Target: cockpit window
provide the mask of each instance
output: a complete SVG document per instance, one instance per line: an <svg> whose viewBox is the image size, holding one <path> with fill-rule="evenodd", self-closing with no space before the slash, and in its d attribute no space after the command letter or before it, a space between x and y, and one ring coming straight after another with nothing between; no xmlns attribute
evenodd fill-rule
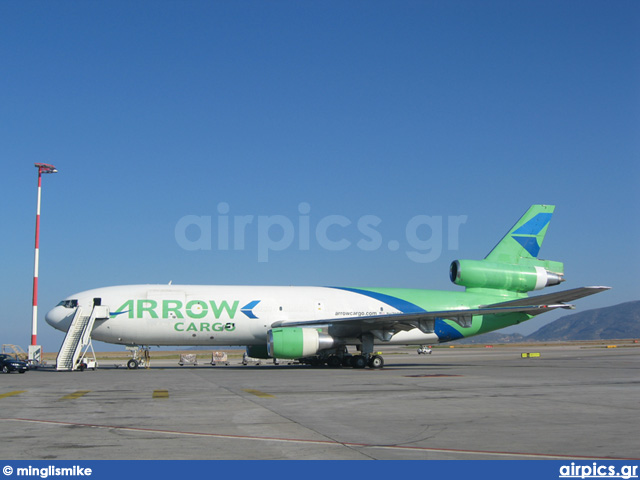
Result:
<svg viewBox="0 0 640 480"><path fill-rule="evenodd" d="M76 308L78 305L78 301L77 299L74 299L70 300L64 300L59 303L58 306L62 306L66 308Z"/></svg>

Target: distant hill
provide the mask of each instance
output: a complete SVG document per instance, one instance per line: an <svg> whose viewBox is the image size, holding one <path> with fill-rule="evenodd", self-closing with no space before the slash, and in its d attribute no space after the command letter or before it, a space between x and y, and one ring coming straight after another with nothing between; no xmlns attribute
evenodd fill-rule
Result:
<svg viewBox="0 0 640 480"><path fill-rule="evenodd" d="M456 342L460 344L482 344L557 341L594 340L640 338L640 301L634 301L603 308L589 310L561 317L555 321L544 326L527 337L517 333L507 334L497 331L467 338Z"/></svg>
<svg viewBox="0 0 640 480"><path fill-rule="evenodd" d="M632 301L613 306L585 311L562 317L555 321L542 327L531 335L525 337L524 341L559 341L640 338L640 301Z"/></svg>

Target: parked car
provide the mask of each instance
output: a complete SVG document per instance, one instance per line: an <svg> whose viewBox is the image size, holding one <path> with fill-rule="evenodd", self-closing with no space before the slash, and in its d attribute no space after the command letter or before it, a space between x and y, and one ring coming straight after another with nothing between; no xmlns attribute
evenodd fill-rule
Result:
<svg viewBox="0 0 640 480"><path fill-rule="evenodd" d="M20 373L24 373L28 368L27 363L11 355L7 354L0 354L0 368L3 373L9 373L13 371L17 371Z"/></svg>

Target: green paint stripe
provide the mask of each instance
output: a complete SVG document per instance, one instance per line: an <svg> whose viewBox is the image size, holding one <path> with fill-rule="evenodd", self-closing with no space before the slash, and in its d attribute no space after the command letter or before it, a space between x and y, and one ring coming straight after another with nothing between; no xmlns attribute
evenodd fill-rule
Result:
<svg viewBox="0 0 640 480"><path fill-rule="evenodd" d="M264 392L258 390L252 389L243 389L243 391L259 397L262 398L275 398L274 396Z"/></svg>
<svg viewBox="0 0 640 480"><path fill-rule="evenodd" d="M21 394L27 391L13 391L4 394L0 394L0 399L3 398L9 397Z"/></svg>
<svg viewBox="0 0 640 480"><path fill-rule="evenodd" d="M168 390L154 390L153 393L152 398L160 399L164 399L169 398L169 394Z"/></svg>
<svg viewBox="0 0 640 480"><path fill-rule="evenodd" d="M92 391L84 390L80 390L62 397L58 400L73 400L81 397L91 392Z"/></svg>

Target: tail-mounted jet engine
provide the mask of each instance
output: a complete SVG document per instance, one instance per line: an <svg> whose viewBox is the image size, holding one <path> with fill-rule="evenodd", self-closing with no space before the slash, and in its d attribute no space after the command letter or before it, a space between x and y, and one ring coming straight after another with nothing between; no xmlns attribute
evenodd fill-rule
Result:
<svg viewBox="0 0 640 480"><path fill-rule="evenodd" d="M563 274L563 266L561 262L537 261L545 265L514 265L503 263L491 262L484 260L455 260L450 267L450 278L453 283L470 288L477 288L498 289L519 292L527 292L558 284L564 281ZM552 267L555 271L551 271L547 268Z"/></svg>

